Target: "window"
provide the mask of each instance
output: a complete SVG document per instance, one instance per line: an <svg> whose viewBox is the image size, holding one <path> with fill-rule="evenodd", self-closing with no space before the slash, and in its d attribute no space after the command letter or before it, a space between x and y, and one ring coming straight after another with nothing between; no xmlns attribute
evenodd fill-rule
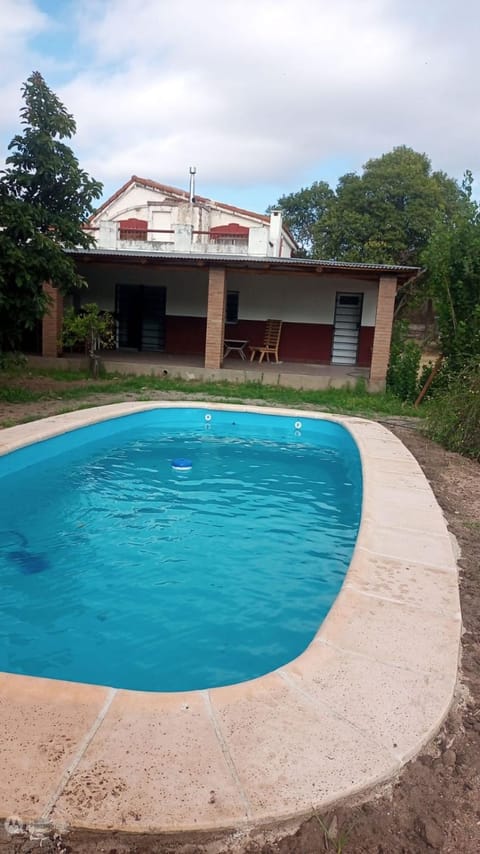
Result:
<svg viewBox="0 0 480 854"><path fill-rule="evenodd" d="M214 243L221 246L235 246L248 247L248 240L249 230L247 227L234 223L230 223L226 225L212 227L210 230L210 240Z"/></svg>
<svg viewBox="0 0 480 854"><path fill-rule="evenodd" d="M131 218L119 222L119 234L120 240L141 241L147 241L147 230L148 224L147 220L143 220L135 218Z"/></svg>
<svg viewBox="0 0 480 854"><path fill-rule="evenodd" d="M231 246L248 247L248 238L238 237L234 237L224 236L220 237L216 236L212 242L220 246Z"/></svg>
<svg viewBox="0 0 480 854"><path fill-rule="evenodd" d="M226 324L234 324L238 322L239 295L239 291L232 291L228 290L226 298Z"/></svg>

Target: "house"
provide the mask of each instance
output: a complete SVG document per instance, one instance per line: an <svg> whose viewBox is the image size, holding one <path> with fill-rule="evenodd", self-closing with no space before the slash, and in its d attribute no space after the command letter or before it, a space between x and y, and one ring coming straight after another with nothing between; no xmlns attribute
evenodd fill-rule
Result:
<svg viewBox="0 0 480 854"><path fill-rule="evenodd" d="M118 353L148 355L157 366L162 357L174 363L202 365L205 377L229 376L231 368L255 368L225 346L225 340L245 341L244 356L249 344L261 344L268 318L283 320L278 358L300 377L309 373L308 387L322 387L329 370L350 382L356 371L367 375L372 391L385 386L396 292L399 287L418 276L418 268L292 258L296 243L282 223L281 212L263 215L213 201L161 184L134 176L102 205L86 226L95 236L96 248L72 251L79 270L89 287L74 297L75 306L91 301L115 315ZM56 356L63 301L57 291L48 286L52 299L51 313L44 318L42 351L45 356Z"/></svg>
<svg viewBox="0 0 480 854"><path fill-rule="evenodd" d="M276 209L269 215L264 215L195 195L194 188L194 173L191 169L191 183L189 192L134 175L115 193L108 199L90 219L86 227L95 238L97 247L106 249L139 250L170 252L243 255L266 257L290 257L297 246L294 239L282 223L282 212Z"/></svg>

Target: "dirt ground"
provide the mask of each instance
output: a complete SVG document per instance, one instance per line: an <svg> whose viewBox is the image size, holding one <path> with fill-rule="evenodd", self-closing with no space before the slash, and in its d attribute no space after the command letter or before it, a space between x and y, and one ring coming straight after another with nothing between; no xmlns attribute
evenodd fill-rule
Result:
<svg viewBox="0 0 480 854"><path fill-rule="evenodd" d="M322 819L328 828L333 820L332 840L328 842L316 817L303 824L298 833L274 845L264 846L260 854L312 854L324 851L336 851L348 854L420 854L434 852L445 854L479 854L480 850L480 465L444 450L414 430L386 424L412 452L422 467L444 512L451 532L456 536L462 552L459 562L461 602L464 631L462 642L462 660L458 683L457 700L438 736L414 761L410 762L392 785L361 806L339 809Z"/></svg>
<svg viewBox="0 0 480 854"><path fill-rule="evenodd" d="M371 793L367 801L356 806L338 808L327 815L311 818L294 834L269 844L247 843L244 854L319 854L326 851L341 854L418 854L434 852L445 854L480 854L480 465L444 450L423 437L417 429L401 426L393 420L386 424L409 448L421 465L445 514L450 529L457 539L461 549L460 568L462 610L464 629L462 641L462 661L456 700L440 733L422 753L405 767L399 777L388 786ZM128 841L117 836L97 838L73 835L54 840L45 839L42 844L14 838L8 840L0 834L0 853L29 854L33 852L105 852L109 854L169 854L180 849L173 843L145 839ZM0 405L0 424L15 418L44 417L69 408L78 408L78 402L68 403L52 399L43 403ZM105 395L95 395L93 406L121 399L135 399L138 395ZM201 854L205 849L194 844L187 846L189 854ZM228 845L220 854L230 854Z"/></svg>

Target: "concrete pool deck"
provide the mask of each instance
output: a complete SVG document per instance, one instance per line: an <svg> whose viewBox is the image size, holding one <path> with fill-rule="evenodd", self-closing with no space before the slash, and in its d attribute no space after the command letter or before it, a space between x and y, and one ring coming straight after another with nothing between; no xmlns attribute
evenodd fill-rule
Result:
<svg viewBox="0 0 480 854"><path fill-rule="evenodd" d="M381 425L362 419L275 408L185 402L116 404L52 417L0 431L0 454L97 421L154 408L206 408L332 420L347 427L360 449L364 481L362 521L352 561L340 594L312 643L301 656L265 677L230 687L174 694L136 692L2 673L0 679L0 811L8 834L16 830L38 838L49 829L167 835L244 833L302 818L389 779L432 738L448 712L455 690L461 623L455 551L442 513L419 465L402 443Z"/></svg>

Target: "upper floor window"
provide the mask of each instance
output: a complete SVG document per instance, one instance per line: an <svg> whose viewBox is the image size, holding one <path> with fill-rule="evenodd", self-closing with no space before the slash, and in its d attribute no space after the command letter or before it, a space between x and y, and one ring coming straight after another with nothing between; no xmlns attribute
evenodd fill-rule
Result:
<svg viewBox="0 0 480 854"><path fill-rule="evenodd" d="M120 240L143 241L147 241L147 234L148 224L147 220L144 220L136 218L130 218L119 222L119 234Z"/></svg>
<svg viewBox="0 0 480 854"><path fill-rule="evenodd" d="M217 244L223 245L244 246L248 246L248 239L249 231L248 227L243 226L236 223L230 223L226 225L217 226L210 228L210 240Z"/></svg>

